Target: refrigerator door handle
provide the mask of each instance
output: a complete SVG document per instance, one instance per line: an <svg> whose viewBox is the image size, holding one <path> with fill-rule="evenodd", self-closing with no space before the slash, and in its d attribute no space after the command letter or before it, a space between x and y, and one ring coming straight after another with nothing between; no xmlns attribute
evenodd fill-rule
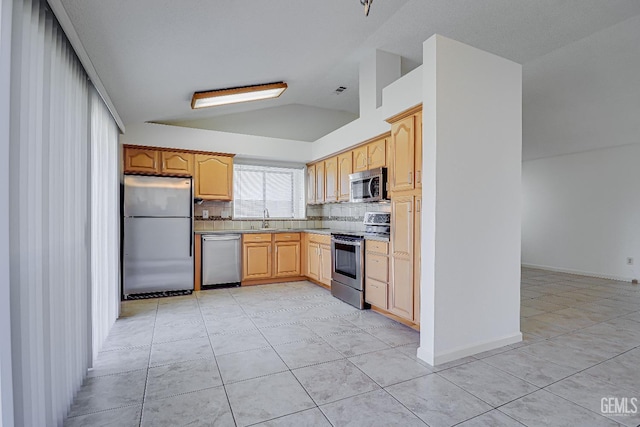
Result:
<svg viewBox="0 0 640 427"><path fill-rule="evenodd" d="M194 244L193 222L191 222L190 229L190 237L189 256L192 257L193 257L193 246Z"/></svg>

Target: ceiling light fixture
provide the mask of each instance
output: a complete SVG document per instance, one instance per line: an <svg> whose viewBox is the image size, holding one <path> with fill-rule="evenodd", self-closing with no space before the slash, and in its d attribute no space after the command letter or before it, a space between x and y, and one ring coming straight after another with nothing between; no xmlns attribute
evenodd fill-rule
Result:
<svg viewBox="0 0 640 427"><path fill-rule="evenodd" d="M195 92L192 98L191 105L192 109L196 109L243 102L273 98L279 97L288 87L286 83L282 82L264 84L249 86L224 89L202 92Z"/></svg>
<svg viewBox="0 0 640 427"><path fill-rule="evenodd" d="M361 5L365 6L364 7L364 11L366 17L367 16L369 15L370 8L373 1L374 0L360 0Z"/></svg>

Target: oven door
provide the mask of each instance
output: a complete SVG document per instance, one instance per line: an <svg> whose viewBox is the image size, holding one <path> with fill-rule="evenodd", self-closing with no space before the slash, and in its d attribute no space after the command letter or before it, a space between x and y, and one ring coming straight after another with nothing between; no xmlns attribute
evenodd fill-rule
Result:
<svg viewBox="0 0 640 427"><path fill-rule="evenodd" d="M331 244L332 248L332 279L343 284L359 290L363 290L363 274L362 249L362 241L347 241L334 237Z"/></svg>

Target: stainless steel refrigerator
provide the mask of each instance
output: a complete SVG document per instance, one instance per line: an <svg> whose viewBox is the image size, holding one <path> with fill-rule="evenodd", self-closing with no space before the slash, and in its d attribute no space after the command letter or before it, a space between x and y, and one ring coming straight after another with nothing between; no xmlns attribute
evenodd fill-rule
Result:
<svg viewBox="0 0 640 427"><path fill-rule="evenodd" d="M125 175L123 209L124 215L123 272L123 293L126 299L137 294L193 290L194 265L193 236L193 195L191 178L183 178Z"/></svg>

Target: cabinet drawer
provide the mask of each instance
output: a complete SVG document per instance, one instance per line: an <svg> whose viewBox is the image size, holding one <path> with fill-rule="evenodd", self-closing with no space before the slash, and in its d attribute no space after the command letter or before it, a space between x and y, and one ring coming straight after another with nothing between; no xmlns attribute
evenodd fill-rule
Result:
<svg viewBox="0 0 640 427"><path fill-rule="evenodd" d="M243 242L270 242L271 240L271 234L258 234L248 233L243 235Z"/></svg>
<svg viewBox="0 0 640 427"><path fill-rule="evenodd" d="M309 233L309 241L312 242L329 245L331 244L331 236L329 235L325 235Z"/></svg>
<svg viewBox="0 0 640 427"><path fill-rule="evenodd" d="M380 308L386 309L388 308L387 301L387 284L382 282L367 278L365 282L365 301L370 304Z"/></svg>
<svg viewBox="0 0 640 427"><path fill-rule="evenodd" d="M367 253L365 262L366 268L366 274L367 278L370 278L386 283L388 282L388 259L386 256L378 255Z"/></svg>
<svg viewBox="0 0 640 427"><path fill-rule="evenodd" d="M300 233L276 233L278 234L274 234L274 241L278 242L283 241L299 241L300 239Z"/></svg>
<svg viewBox="0 0 640 427"><path fill-rule="evenodd" d="M372 252L380 253L385 255L388 254L388 242L377 241L373 240L366 240L366 250Z"/></svg>

